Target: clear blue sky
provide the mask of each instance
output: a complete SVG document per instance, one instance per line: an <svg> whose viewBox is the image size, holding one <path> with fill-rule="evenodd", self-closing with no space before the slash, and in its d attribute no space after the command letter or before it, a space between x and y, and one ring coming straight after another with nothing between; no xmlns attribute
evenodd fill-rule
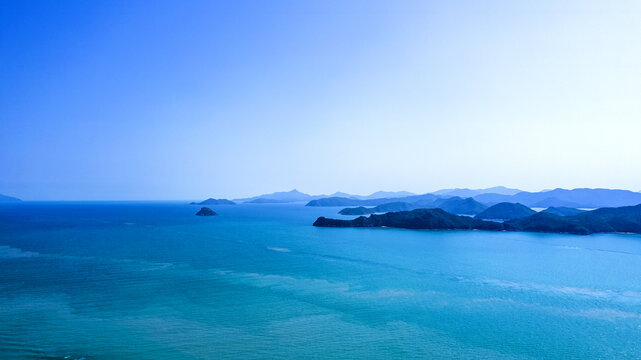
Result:
<svg viewBox="0 0 641 360"><path fill-rule="evenodd" d="M32 200L133 199L197 199L211 196L231 198L294 188L310 193L350 192L367 193L382 189L426 192L445 187L480 187L503 185L531 190L556 187L603 187L641 190L641 7L640 1L290 1L2 1L0 17L0 193Z"/></svg>

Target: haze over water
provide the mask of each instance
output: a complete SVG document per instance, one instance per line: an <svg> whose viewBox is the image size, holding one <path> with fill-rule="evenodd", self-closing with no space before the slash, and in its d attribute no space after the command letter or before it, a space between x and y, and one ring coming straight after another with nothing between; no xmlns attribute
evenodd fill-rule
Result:
<svg viewBox="0 0 641 360"><path fill-rule="evenodd" d="M297 205L242 205L213 207L221 216L206 218L193 216L197 208L180 203L20 203L0 205L0 352L2 359L72 359L315 358L485 358L489 359L568 358L640 358L641 350L641 237L637 235L594 235L588 236L470 231L416 231L392 229L335 229L310 227L316 216L336 216L337 208L316 208Z"/></svg>

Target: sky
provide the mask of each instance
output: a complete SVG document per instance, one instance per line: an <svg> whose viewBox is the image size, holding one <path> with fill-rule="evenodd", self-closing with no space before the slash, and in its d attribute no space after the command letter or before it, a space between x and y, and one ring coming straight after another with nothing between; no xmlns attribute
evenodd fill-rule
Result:
<svg viewBox="0 0 641 360"><path fill-rule="evenodd" d="M0 193L28 200L159 200L243 197L294 188L312 194L343 192L365 194L380 190L403 190L421 193L452 187L480 188L501 185L534 191L551 188L602 187L641 191L641 2L635 1L313 1L0 1Z"/></svg>

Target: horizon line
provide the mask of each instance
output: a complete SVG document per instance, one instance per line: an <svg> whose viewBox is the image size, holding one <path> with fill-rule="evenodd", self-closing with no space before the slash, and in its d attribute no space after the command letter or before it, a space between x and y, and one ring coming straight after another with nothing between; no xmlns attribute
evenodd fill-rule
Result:
<svg viewBox="0 0 641 360"><path fill-rule="evenodd" d="M439 191L446 190L482 190L500 187L517 190L521 192L538 193L556 190L577 190L582 189L599 190L628 191L636 193L641 193L641 191L636 191L631 189L596 187L591 188L589 187L563 188L559 187L551 189L544 189L537 191L531 191L499 185L486 188L471 188L467 187L443 188L429 192L414 192L403 190L381 190L375 191L367 195L354 194L340 191L336 191L329 194L312 194L300 191L296 189L281 191L277 191L255 195L239 197L204 196L197 198L165 199L54 199L50 200L34 199L23 199L16 195L9 195L4 193L0 193L2 195L16 198L20 201L8 201L3 203L28 202L170 202L195 201L212 198L220 199L237 200L256 198L276 193L286 193L296 191L309 196L319 196L332 197L331 195L341 192L353 196L360 196L365 197L370 196L378 192L407 192L416 195L421 195L432 194Z"/></svg>

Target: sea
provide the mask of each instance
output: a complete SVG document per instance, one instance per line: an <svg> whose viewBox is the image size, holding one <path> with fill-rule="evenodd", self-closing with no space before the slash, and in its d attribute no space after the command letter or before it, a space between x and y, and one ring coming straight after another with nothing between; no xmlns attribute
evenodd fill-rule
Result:
<svg viewBox="0 0 641 360"><path fill-rule="evenodd" d="M424 231L383 228L316 228L311 225L318 216L347 217L336 214L340 208L307 207L300 204L245 204L210 207L220 215L212 217L194 216L200 207L181 202L27 202L0 205L0 359L617 359L641 359L641 236L626 234L575 235L476 231Z"/></svg>

